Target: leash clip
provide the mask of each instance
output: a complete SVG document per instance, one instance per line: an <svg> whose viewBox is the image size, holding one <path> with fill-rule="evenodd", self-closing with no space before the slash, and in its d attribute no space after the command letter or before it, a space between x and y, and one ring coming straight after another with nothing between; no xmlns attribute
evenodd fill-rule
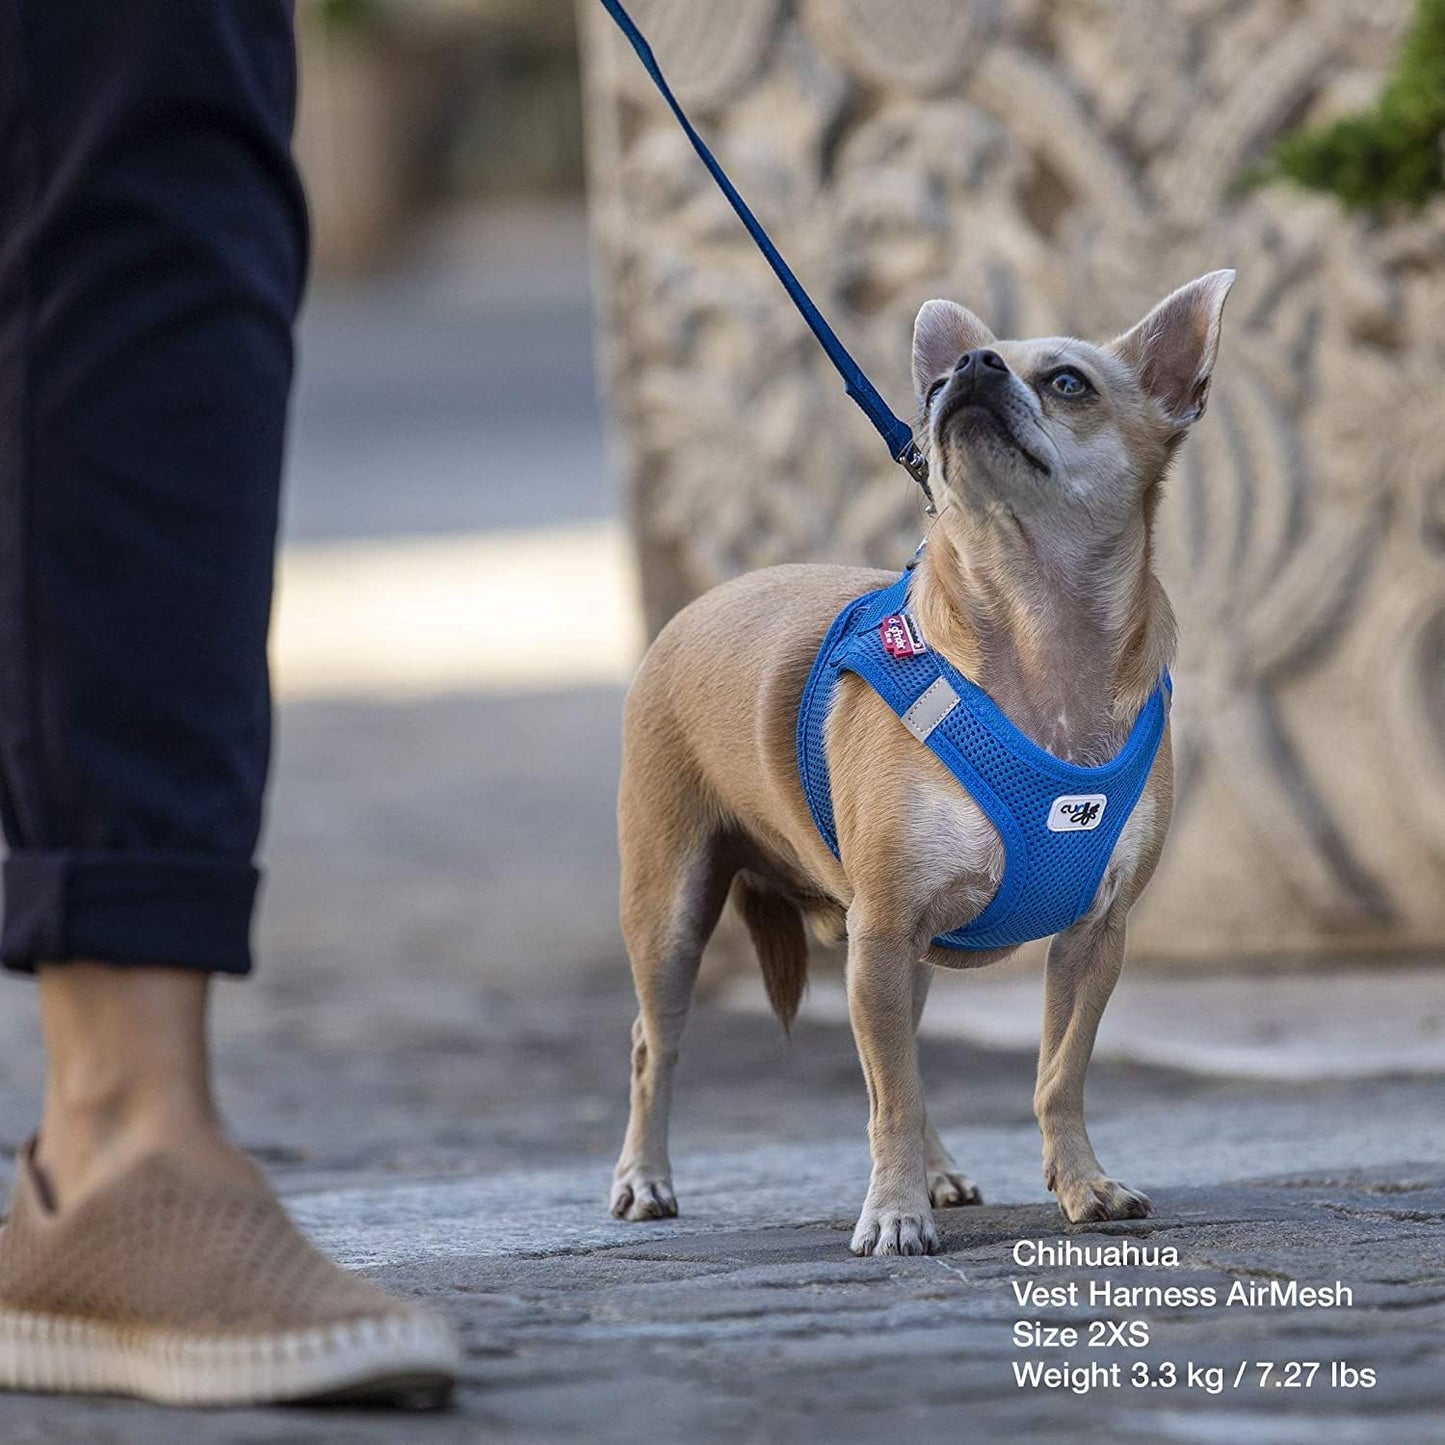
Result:
<svg viewBox="0 0 1445 1445"><path fill-rule="evenodd" d="M926 514L932 516L936 515L936 508L929 482L929 468L927 459L919 449L915 441L910 439L895 459L910 475L923 491L926 498Z"/></svg>

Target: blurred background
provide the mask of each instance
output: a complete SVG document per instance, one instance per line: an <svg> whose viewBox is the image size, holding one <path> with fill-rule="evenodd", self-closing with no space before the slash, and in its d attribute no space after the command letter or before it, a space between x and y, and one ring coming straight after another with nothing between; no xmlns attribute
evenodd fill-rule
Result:
<svg viewBox="0 0 1445 1445"><path fill-rule="evenodd" d="M495 990L619 975L612 812L621 692L645 638L683 601L737 571L783 559L856 559L894 567L924 527L911 485L886 459L598 6L558 0L316 0L302 6L302 99L297 146L314 210L316 270L302 331L274 656L282 709L263 944L270 955L300 959L318 995L363 952L378 975ZM1134 0L1076 6L755 0L726 7L642 0L634 7L677 88L844 337L904 413L910 316L933 293L963 298L1006 334L1117 332L1172 286L1219 264L1239 267L1211 414L1197 430L1161 521L1161 567L1183 625L1178 733L1181 803L1165 866L1130 929L1136 963L1155 970L1140 1036L1177 1017L1185 973L1266 975L1294 1017L1320 968L1371 970L1359 984L1379 1000L1386 970L1431 968L1445 940L1444 502L1445 222L1429 193L1404 208L1282 184L1246 187L1286 136L1311 138L1389 98L1416 5L1190 1L1142 23ZM998 1041L1025 1044L1036 1029L1037 979L1028 961L932 1012ZM1442 1019L1413 1005L1382 1034L1440 1057Z"/></svg>
<svg viewBox="0 0 1445 1445"><path fill-rule="evenodd" d="M548 985L618 958L612 806L618 766L620 690L641 644L635 589L598 403L583 180L582 94L574 11L569 3L394 4L328 0L300 6L302 85L296 147L312 206L315 272L301 330L273 655L281 710L263 946L322 992L372 959L379 978L502 989L543 972Z"/></svg>
<svg viewBox="0 0 1445 1445"><path fill-rule="evenodd" d="M1036 952L1003 969L938 977L923 1027L930 1111L996 1208L949 1212L956 1255L859 1275L842 1250L867 1175L866 1104L835 959L819 958L792 1040L764 1018L755 965L723 939L682 1054L675 1133L685 1216L644 1230L605 1218L607 1182L626 1116L631 987L617 922L614 816L623 692L646 638L686 599L748 567L809 558L901 565L925 528L915 488L879 445L594 0L298 0L302 79L297 149L312 204L316 262L301 326L272 652L279 705L255 979L217 990L216 1044L227 1116L317 1238L341 1259L446 1299L477 1365L470 1406L487 1438L632 1439L642 1418L660 1439L891 1438L932 1399L928 1440L958 1420L954 1388L1004 1391L1002 1410L1033 1411L1007 1375L1001 1239L1060 1228L1040 1177L1031 1092L1042 992ZM836 328L898 412L907 416L910 323L924 298L955 296L1005 334L1115 335L1176 285L1220 265L1238 267L1209 413L1195 430L1159 515L1158 562L1182 624L1175 716L1180 802L1164 866L1130 923L1130 963L1104 1020L1090 1082L1092 1137L1210 1257L1248 1277L1321 1276L1320 1249L1352 1280L1412 1281L1413 1314L1395 1294L1369 1296L1350 1358L1389 1338L1438 1417L1438 1210L1423 1161L1445 1158L1445 597L1445 0L633 0L677 91ZM31 989L15 983L0 1025L0 1173L37 1114L42 1064ZM259 1423L246 1438L391 1439L392 1425ZM4 1438L94 1438L95 1420L33 1431L6 1416ZM131 1411L104 1438L157 1439L151 1416ZM1210 1438L1282 1439L1263 1413L1253 1435L1231 1422ZM1200 1438L1151 1414L1140 1438ZM1250 1210L1279 1221L1236 1252ZM692 1304L641 1283L696 1279Z"/></svg>

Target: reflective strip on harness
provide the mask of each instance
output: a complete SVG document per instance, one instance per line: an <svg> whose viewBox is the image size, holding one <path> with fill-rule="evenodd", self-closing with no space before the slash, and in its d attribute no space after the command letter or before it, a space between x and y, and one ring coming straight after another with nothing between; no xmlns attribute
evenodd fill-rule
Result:
<svg viewBox="0 0 1445 1445"><path fill-rule="evenodd" d="M926 742L933 731L959 703L959 695L945 677L938 677L902 716L902 721L920 742Z"/></svg>

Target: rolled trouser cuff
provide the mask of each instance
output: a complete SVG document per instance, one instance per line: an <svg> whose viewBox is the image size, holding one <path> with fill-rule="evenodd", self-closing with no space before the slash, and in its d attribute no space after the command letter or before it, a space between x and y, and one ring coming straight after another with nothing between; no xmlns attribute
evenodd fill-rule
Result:
<svg viewBox="0 0 1445 1445"><path fill-rule="evenodd" d="M41 964L88 960L119 965L157 965L242 975L251 971L250 926L260 875L251 862L159 854L52 852L22 852L5 859L3 924L0 928L0 963L12 971L31 973Z"/></svg>

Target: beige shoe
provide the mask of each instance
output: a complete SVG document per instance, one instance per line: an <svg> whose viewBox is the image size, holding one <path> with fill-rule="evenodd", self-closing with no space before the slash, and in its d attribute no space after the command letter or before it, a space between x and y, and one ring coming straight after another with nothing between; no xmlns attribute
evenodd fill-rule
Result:
<svg viewBox="0 0 1445 1445"><path fill-rule="evenodd" d="M385 1399L429 1404L444 1399L459 1370L459 1350L448 1328L433 1315L393 1297L328 1260L298 1231L267 1187L224 1187L192 1174L179 1159L154 1155L68 1212L56 1212L30 1145L22 1154L7 1221L0 1233L0 1389L122 1394L170 1404L217 1405L328 1399Z"/></svg>

